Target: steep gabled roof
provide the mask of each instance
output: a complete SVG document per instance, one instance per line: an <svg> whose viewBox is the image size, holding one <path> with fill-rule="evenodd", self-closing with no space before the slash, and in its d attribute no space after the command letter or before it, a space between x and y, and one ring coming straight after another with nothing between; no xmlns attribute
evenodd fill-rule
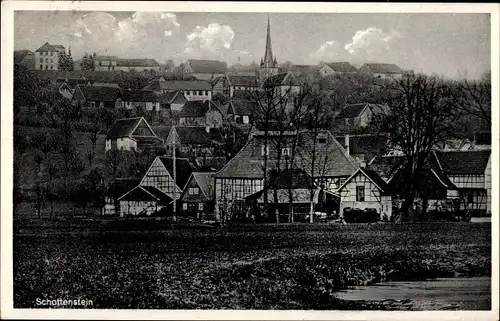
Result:
<svg viewBox="0 0 500 321"><path fill-rule="evenodd" d="M256 76L246 76L232 75L228 75L226 79L228 80L229 86L238 86L253 87L257 87L258 85L258 81Z"/></svg>
<svg viewBox="0 0 500 321"><path fill-rule="evenodd" d="M342 73L343 72L356 72L359 70L348 62L330 62L328 63L324 63L329 66L333 71Z"/></svg>
<svg viewBox="0 0 500 321"><path fill-rule="evenodd" d="M179 114L180 117L203 117L211 108L215 108L219 109L219 108L214 102L210 101L206 100L208 101L188 101L183 107Z"/></svg>
<svg viewBox="0 0 500 321"><path fill-rule="evenodd" d="M200 145L223 144L223 138L220 130L212 128L207 134L206 128L201 126L176 126L175 130L180 140L181 144L191 145L192 144Z"/></svg>
<svg viewBox="0 0 500 321"><path fill-rule="evenodd" d="M196 171L196 167L192 164L191 164L187 158L176 158L176 185L182 190L185 186L191 174ZM164 156L158 156L159 159L166 169L172 178L174 177L173 172L173 158Z"/></svg>
<svg viewBox="0 0 500 321"><path fill-rule="evenodd" d="M356 172L349 177L338 189L337 191L341 191L356 175L360 174L365 176L380 189L383 194L385 194L389 192L389 187L388 185L375 171L366 169L359 168Z"/></svg>
<svg viewBox="0 0 500 321"><path fill-rule="evenodd" d="M349 118L354 118L360 116L365 109L369 108L375 113L385 113L387 112L389 108L387 105L381 104L361 103L357 103L359 104L350 104L345 107L337 116L338 119Z"/></svg>
<svg viewBox="0 0 500 321"><path fill-rule="evenodd" d="M164 94L160 95L159 100L163 103L169 104L173 103L178 96L182 96L182 97L187 103L187 100L184 95L182 91L176 90L174 91L169 91Z"/></svg>
<svg viewBox="0 0 500 321"><path fill-rule="evenodd" d="M65 50L65 48L63 46L59 45L52 45L47 42L46 43L36 50L36 52L64 52Z"/></svg>
<svg viewBox="0 0 500 321"><path fill-rule="evenodd" d="M131 102L157 102L160 100L159 99L153 91L149 90L127 90L123 92L123 96L122 100L124 101Z"/></svg>
<svg viewBox="0 0 500 321"><path fill-rule="evenodd" d="M16 64L20 64L24 59L27 55L34 55L34 53L29 50L18 50L14 51L14 63Z"/></svg>
<svg viewBox="0 0 500 321"><path fill-rule="evenodd" d="M226 110L226 113L234 112L235 115L251 115L252 113L252 102L246 99L234 99L229 102L229 103Z"/></svg>
<svg viewBox="0 0 500 321"><path fill-rule="evenodd" d="M120 66L129 67L157 67L160 65L159 64L156 60L152 59L121 59L121 58L116 60L116 64L119 68Z"/></svg>
<svg viewBox="0 0 500 321"><path fill-rule="evenodd" d="M119 198L120 200L137 201L155 201L160 202L164 204L168 204L174 200L169 196L158 189L152 186L137 186Z"/></svg>
<svg viewBox="0 0 500 321"><path fill-rule="evenodd" d="M121 89L119 88L103 86L94 86L78 85L79 90L80 89L86 100L91 101L115 102L117 99L121 97Z"/></svg>
<svg viewBox="0 0 500 321"><path fill-rule="evenodd" d="M130 137L142 120L149 126L146 121L143 117L136 117L133 118L118 119L108 133L106 137L109 139L125 137Z"/></svg>
<svg viewBox="0 0 500 321"><path fill-rule="evenodd" d="M206 198L211 199L213 198L214 182L214 177L215 173L211 172L194 172L192 173L193 179L195 179L202 192L205 196Z"/></svg>
<svg viewBox="0 0 500 321"><path fill-rule="evenodd" d="M491 154L491 150L478 150L474 151L460 151L438 152L436 154L443 169L448 175L457 175L478 174L476 175L484 174Z"/></svg>
<svg viewBox="0 0 500 321"><path fill-rule="evenodd" d="M365 66L370 69L373 73L388 74L401 74L403 73L402 69L398 66L394 64L380 63L367 63L363 66Z"/></svg>
<svg viewBox="0 0 500 321"><path fill-rule="evenodd" d="M129 178L115 178L112 182L104 192L104 196L115 198L115 197L118 198L122 196L131 190L135 187L139 185L141 179Z"/></svg>
<svg viewBox="0 0 500 321"><path fill-rule="evenodd" d="M225 73L227 69L227 65L226 62L223 62L215 60L201 60L191 59L187 61L190 65L193 72L194 73L210 73L216 74Z"/></svg>

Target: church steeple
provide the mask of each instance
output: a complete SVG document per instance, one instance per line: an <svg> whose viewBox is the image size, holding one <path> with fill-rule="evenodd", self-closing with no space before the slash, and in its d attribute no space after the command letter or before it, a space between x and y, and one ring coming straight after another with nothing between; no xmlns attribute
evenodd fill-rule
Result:
<svg viewBox="0 0 500 321"><path fill-rule="evenodd" d="M270 67L273 65L274 61L273 62L272 46L271 42L270 25L270 21L268 16L267 32L266 43L266 45L264 59L264 64Z"/></svg>
<svg viewBox="0 0 500 321"><path fill-rule="evenodd" d="M263 79L278 73L278 66L276 57L273 57L272 48L271 36L270 25L270 20L268 15L267 33L266 38L266 44L264 57L261 61L260 72L260 78Z"/></svg>

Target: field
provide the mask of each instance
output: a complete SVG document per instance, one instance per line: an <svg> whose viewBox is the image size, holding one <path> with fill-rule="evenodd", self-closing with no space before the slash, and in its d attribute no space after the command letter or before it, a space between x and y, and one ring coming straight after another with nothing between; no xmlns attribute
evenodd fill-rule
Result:
<svg viewBox="0 0 500 321"><path fill-rule="evenodd" d="M335 297L335 292L350 285L371 284L386 280L418 280L435 277L478 276L491 276L491 225L487 223L454 223L393 225L389 224L317 225L302 224L227 226L221 228L199 227L144 222L134 228L133 222L61 223L57 226L31 224L32 228L16 225L14 237L14 308L36 307L36 299L89 299L94 302L92 308L233 309L377 309L392 308L373 303L341 301Z"/></svg>

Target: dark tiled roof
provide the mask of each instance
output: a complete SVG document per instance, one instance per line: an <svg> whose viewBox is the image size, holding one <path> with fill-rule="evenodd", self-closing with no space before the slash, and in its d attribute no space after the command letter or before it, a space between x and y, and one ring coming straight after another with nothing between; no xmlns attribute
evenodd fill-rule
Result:
<svg viewBox="0 0 500 321"><path fill-rule="evenodd" d="M367 66L373 73L388 74L400 74L404 71L398 66L394 64L378 63L368 63L364 65Z"/></svg>
<svg viewBox="0 0 500 321"><path fill-rule="evenodd" d="M18 50L14 51L14 63L16 64L20 64L24 59L27 55L34 55L34 53L29 50Z"/></svg>
<svg viewBox="0 0 500 321"><path fill-rule="evenodd" d="M179 114L180 117L203 117L207 112L210 108L218 108L218 106L213 102L206 100L208 101L188 101L183 107Z"/></svg>
<svg viewBox="0 0 500 321"><path fill-rule="evenodd" d="M190 163L188 159L184 158L176 158L176 183L179 188L183 189L188 180L190 176L197 169L194 165ZM160 156L159 158L162 163L173 178L173 159L170 157Z"/></svg>
<svg viewBox="0 0 500 321"><path fill-rule="evenodd" d="M63 46L59 45L52 45L47 42L46 43L36 50L36 52L54 52L59 51L57 52L65 51L65 49Z"/></svg>
<svg viewBox="0 0 500 321"><path fill-rule="evenodd" d="M216 173L200 172L194 172L192 173L194 178L198 183L198 185L202 191L208 199L212 199L213 197L214 183L214 174Z"/></svg>
<svg viewBox="0 0 500 321"><path fill-rule="evenodd" d="M187 100L182 92L178 90L174 91L169 91L164 94L160 94L159 98L162 103L170 104L174 102L175 100L179 95L183 97L186 102L187 102Z"/></svg>
<svg viewBox="0 0 500 321"><path fill-rule="evenodd" d="M374 160L368 165L368 169L376 171L379 175L384 176L389 178L393 176L399 169L405 161L405 156L376 156Z"/></svg>
<svg viewBox="0 0 500 321"><path fill-rule="evenodd" d="M115 56L104 56L96 55L94 58L95 61L116 61L118 58Z"/></svg>
<svg viewBox="0 0 500 321"><path fill-rule="evenodd" d="M363 103L360 103L356 104L351 104L346 106L337 116L338 119L348 118L352 118L360 116L360 115L365 108L369 108L375 113L384 113L388 111L388 107L387 105L377 104Z"/></svg>
<svg viewBox="0 0 500 321"><path fill-rule="evenodd" d="M358 71L356 67L347 62L332 62L328 63L325 63L336 72L356 72Z"/></svg>
<svg viewBox="0 0 500 321"><path fill-rule="evenodd" d="M253 87L257 87L258 85L257 77L253 76L238 76L234 75L232 76L228 76L227 78L231 86L240 86Z"/></svg>
<svg viewBox="0 0 500 321"><path fill-rule="evenodd" d="M223 62L215 60L200 60L199 60L192 59L187 61L190 65L192 69L193 73L215 73L213 74L225 73L227 69L227 65L226 62Z"/></svg>
<svg viewBox="0 0 500 321"><path fill-rule="evenodd" d="M322 166L315 166L314 177L322 176L339 177L350 177L358 167L355 160L345 153L346 152L330 133L326 132L327 143L323 144L318 144L315 152L316 164L322 163ZM265 137L254 135L241 149L216 175L217 178L222 177L263 178L263 162L264 158L261 154L261 148L264 144ZM297 149L295 163L298 168L307 169L311 170L312 158L312 148L315 137L313 133L309 132L301 132L299 138L299 146L302 147ZM267 138L271 153L277 144L274 137L272 136ZM271 154L268 159L270 169L275 160Z"/></svg>
<svg viewBox="0 0 500 321"><path fill-rule="evenodd" d="M117 100L117 99L121 97L121 88L109 87L86 86L78 85L83 94L86 100L93 101L113 102Z"/></svg>
<svg viewBox="0 0 500 321"><path fill-rule="evenodd" d="M128 137L132 134L134 129L143 118L139 117L135 117L137 118L131 118L121 119L117 120L111 129L108 133L106 137L109 139L124 137Z"/></svg>
<svg viewBox="0 0 500 321"><path fill-rule="evenodd" d="M142 144L157 144L162 142L162 139L156 136L132 136L132 139Z"/></svg>
<svg viewBox="0 0 500 321"><path fill-rule="evenodd" d="M310 175L301 169L282 169L279 174L277 170L271 170L269 173L269 188L285 189L290 187L293 189L301 188L310 189L313 185L313 181Z"/></svg>
<svg viewBox="0 0 500 321"><path fill-rule="evenodd" d="M361 169L366 175L368 177L377 185L383 190L381 191L387 192L389 189L387 184L375 171L367 169Z"/></svg>
<svg viewBox="0 0 500 321"><path fill-rule="evenodd" d="M151 194L157 199L162 202L167 203L169 203L174 200L169 196L160 190L153 186L141 186L142 188Z"/></svg>
<svg viewBox="0 0 500 321"><path fill-rule="evenodd" d="M160 82L162 81L155 80L149 83L144 89L148 89L157 91L162 90L166 90L170 91L181 90L183 91L188 90L206 90L211 91L211 84L207 81L200 80L192 81L177 80Z"/></svg>
<svg viewBox="0 0 500 321"><path fill-rule="evenodd" d="M129 191L140 184L141 179L121 178L117 178L112 181L112 182L108 188L104 191L104 196L113 197L119 198Z"/></svg>
<svg viewBox="0 0 500 321"><path fill-rule="evenodd" d="M197 126L185 126L187 127L180 126L176 126L175 129L179 137L181 144L185 144L189 145L192 144L203 145L218 144L222 144L223 140L221 133L218 129L211 129L208 134L205 127Z"/></svg>
<svg viewBox="0 0 500 321"><path fill-rule="evenodd" d="M124 101L137 102L158 102L159 100L155 93L153 91L149 90L127 90L123 92L123 96L122 100Z"/></svg>
<svg viewBox="0 0 500 321"><path fill-rule="evenodd" d="M449 175L452 174L484 174L491 154L491 150L481 150L477 151L461 151L439 152L436 153L444 171Z"/></svg>
<svg viewBox="0 0 500 321"><path fill-rule="evenodd" d="M252 95L250 92L243 90L235 90L233 95L232 99L237 99L250 100L252 99Z"/></svg>
<svg viewBox="0 0 500 321"><path fill-rule="evenodd" d="M251 115L252 113L252 105L251 101L244 99L234 99L232 100L231 100L229 104L230 104L233 110L235 115ZM231 111L228 107L227 112Z"/></svg>
<svg viewBox="0 0 500 321"><path fill-rule="evenodd" d="M215 172L220 170L227 162L227 158L224 156L218 156L210 158L207 159L203 157L199 157L195 160L199 166L199 171L202 172Z"/></svg>
<svg viewBox="0 0 500 321"><path fill-rule="evenodd" d="M116 63L119 68L119 66L132 67L157 67L160 65L159 64L156 60L152 59L117 59Z"/></svg>

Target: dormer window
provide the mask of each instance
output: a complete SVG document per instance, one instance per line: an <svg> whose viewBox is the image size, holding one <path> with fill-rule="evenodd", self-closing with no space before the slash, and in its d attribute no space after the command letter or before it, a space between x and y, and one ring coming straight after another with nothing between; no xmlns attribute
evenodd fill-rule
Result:
<svg viewBox="0 0 500 321"><path fill-rule="evenodd" d="M282 148L281 150L281 154L284 156L290 156L291 152L290 148L286 147L288 148Z"/></svg>

